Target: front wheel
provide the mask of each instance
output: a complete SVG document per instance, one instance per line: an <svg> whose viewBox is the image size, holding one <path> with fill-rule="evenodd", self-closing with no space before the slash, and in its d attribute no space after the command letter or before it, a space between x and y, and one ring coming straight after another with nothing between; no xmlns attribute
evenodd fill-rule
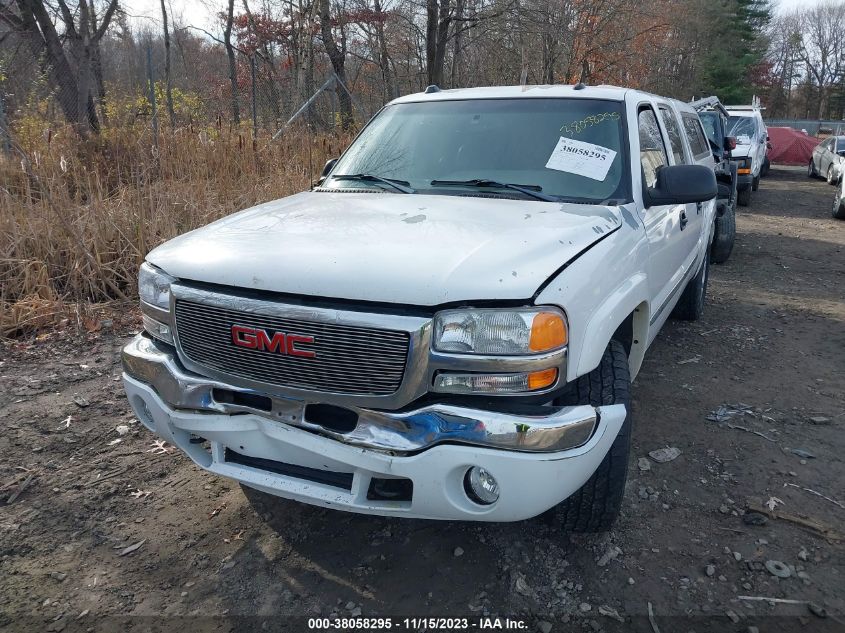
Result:
<svg viewBox="0 0 845 633"><path fill-rule="evenodd" d="M765 178L768 174L770 169L770 161L768 157L766 157L761 168L761 171L760 176Z"/></svg>
<svg viewBox="0 0 845 633"><path fill-rule="evenodd" d="M812 159L809 161L808 168L808 174L807 174L809 178L813 178L817 177L817 173L814 162Z"/></svg>
<svg viewBox="0 0 845 633"><path fill-rule="evenodd" d="M627 414L618 434L598 468L583 486L546 514L566 531L575 532L599 532L611 529L620 511L626 482L631 440L630 378L627 354L623 344L613 339L606 349L599 366L591 372L575 380L553 404L563 406L588 404L594 406L621 404L625 406Z"/></svg>
<svg viewBox="0 0 845 633"><path fill-rule="evenodd" d="M834 175L833 169L832 165L828 167L826 178L827 183L831 185L835 185L836 183L836 179Z"/></svg>
<svg viewBox="0 0 845 633"><path fill-rule="evenodd" d="M749 206L751 199L751 187L750 187L737 191L737 201L740 206Z"/></svg>
<svg viewBox="0 0 845 633"><path fill-rule="evenodd" d="M698 321L703 313L709 276L710 251L709 247L705 252L703 260L699 269L694 277L690 279L672 313L672 317L680 320L693 321Z"/></svg>
<svg viewBox="0 0 845 633"><path fill-rule="evenodd" d="M752 185L751 187L752 191L757 191L759 187L760 180L760 176L758 175L757 177L752 179Z"/></svg>
<svg viewBox="0 0 845 633"><path fill-rule="evenodd" d="M844 187L838 191L834 198L834 202L832 212L832 216L837 219L845 220L845 196L842 192L845 187Z"/></svg>
<svg viewBox="0 0 845 633"><path fill-rule="evenodd" d="M726 203L724 211L721 216L715 217L715 225L714 236L711 251L711 260L715 263L720 264L726 262L729 258L734 246L736 230L736 224L735 209L733 205Z"/></svg>

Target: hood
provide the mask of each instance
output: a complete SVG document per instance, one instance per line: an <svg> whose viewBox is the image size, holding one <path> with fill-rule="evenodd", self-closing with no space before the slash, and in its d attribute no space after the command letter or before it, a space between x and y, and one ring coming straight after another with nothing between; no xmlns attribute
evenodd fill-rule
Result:
<svg viewBox="0 0 845 633"><path fill-rule="evenodd" d="M737 142L737 147L731 150L731 159L739 159L748 157L751 154L752 148L749 144L742 145Z"/></svg>
<svg viewBox="0 0 845 633"><path fill-rule="evenodd" d="M539 202L494 198L394 194L305 192L248 209L176 238L151 251L146 260L177 278L251 289L343 299L422 305L437 305L454 301L529 298L550 275L587 247L622 224L617 207Z"/></svg>

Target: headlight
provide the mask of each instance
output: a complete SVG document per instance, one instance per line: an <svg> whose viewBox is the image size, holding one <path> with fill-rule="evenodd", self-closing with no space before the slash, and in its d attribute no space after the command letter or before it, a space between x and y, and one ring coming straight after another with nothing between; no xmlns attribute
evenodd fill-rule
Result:
<svg viewBox="0 0 845 633"><path fill-rule="evenodd" d="M167 343L173 343L173 337L170 324L159 321L163 316L148 308L144 311L144 304L163 311L168 312L170 307L170 284L176 280L145 261L139 269L138 286L139 296L142 302L143 320L144 329L152 336Z"/></svg>
<svg viewBox="0 0 845 633"><path fill-rule="evenodd" d="M152 306L166 310L170 309L170 284L176 280L145 261L141 266L139 271L138 284L139 298L144 302Z"/></svg>
<svg viewBox="0 0 845 633"><path fill-rule="evenodd" d="M568 337L565 317L559 309L547 307L509 310L489 309L465 309L442 311L435 316L433 346L436 351L461 354L496 355L531 355L563 348L567 343Z"/></svg>

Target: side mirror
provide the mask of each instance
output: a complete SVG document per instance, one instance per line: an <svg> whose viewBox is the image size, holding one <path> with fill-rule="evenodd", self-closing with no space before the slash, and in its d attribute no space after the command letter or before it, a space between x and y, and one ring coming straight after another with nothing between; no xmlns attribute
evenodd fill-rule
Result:
<svg viewBox="0 0 845 633"><path fill-rule="evenodd" d="M715 198L718 192L717 183L713 169L702 165L677 165L662 167L657 173L657 179L654 187L648 189L647 193L649 206L657 205L684 204L688 203L703 202Z"/></svg>
<svg viewBox="0 0 845 633"><path fill-rule="evenodd" d="M338 160L338 158L334 158L328 160L325 164L321 173L320 179L322 179L326 177L334 166Z"/></svg>
<svg viewBox="0 0 845 633"><path fill-rule="evenodd" d="M771 140L769 135L767 133L766 137L766 141L769 142Z"/></svg>
<svg viewBox="0 0 845 633"><path fill-rule="evenodd" d="M845 157L845 149L837 151L837 154L840 156Z"/></svg>
<svg viewBox="0 0 845 633"><path fill-rule="evenodd" d="M736 137L729 136L724 138L724 149L729 151L736 149Z"/></svg>

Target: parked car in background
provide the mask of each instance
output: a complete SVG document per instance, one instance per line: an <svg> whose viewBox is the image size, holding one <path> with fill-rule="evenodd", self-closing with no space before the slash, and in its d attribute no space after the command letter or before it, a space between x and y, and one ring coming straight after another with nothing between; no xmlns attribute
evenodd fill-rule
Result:
<svg viewBox="0 0 845 633"><path fill-rule="evenodd" d="M728 135L736 138L736 147L732 152L732 158L738 162L738 203L742 206L746 206L750 203L752 191L757 191L767 151L768 135L758 105L749 106L725 106L729 114L728 125Z"/></svg>
<svg viewBox="0 0 845 633"><path fill-rule="evenodd" d="M808 165L808 177L824 177L830 185L837 184L842 178L845 167L845 136L831 136L820 143L813 152Z"/></svg>
<svg viewBox="0 0 845 633"><path fill-rule="evenodd" d="M562 530L593 531L610 529L622 504L631 444L630 387L652 342L669 317L698 320L705 304L717 190L712 156L696 111L686 104L627 88L574 86L502 87L426 91L396 99L375 116L340 158L328 162L316 188L243 211L164 243L148 254L138 276L144 330L123 349L124 387L138 420L207 471L239 481L260 504L281 497L344 511L397 517L514 522L551 510Z"/></svg>
<svg viewBox="0 0 845 633"><path fill-rule="evenodd" d="M838 189L834 197L832 214L834 218L845 220L845 178L840 178Z"/></svg>
<svg viewBox="0 0 845 633"><path fill-rule="evenodd" d="M715 263L723 263L728 260L734 246L736 227L737 179L737 163L733 161L731 152L736 146L736 139L727 135L728 113L717 97L712 96L690 102L690 105L697 110L715 161L715 171L718 187L716 223L711 255L711 260Z"/></svg>

